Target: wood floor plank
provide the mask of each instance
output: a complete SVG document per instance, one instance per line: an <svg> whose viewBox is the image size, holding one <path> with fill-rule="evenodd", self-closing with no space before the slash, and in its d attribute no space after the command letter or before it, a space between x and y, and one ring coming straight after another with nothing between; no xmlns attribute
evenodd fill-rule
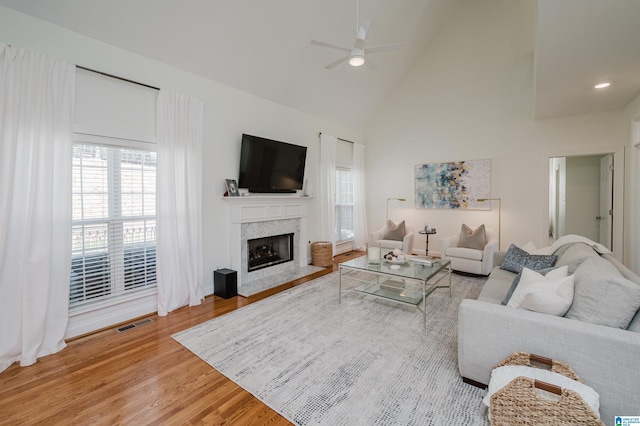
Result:
<svg viewBox="0 0 640 426"><path fill-rule="evenodd" d="M191 425L212 424L273 425L277 426L290 424L287 420L204 362L171 338L173 334L336 270L338 263L363 255L362 251L335 256L333 267L247 298L238 296L228 299L210 296L199 306L181 308L164 317L151 314L152 323L121 333L115 333L114 329L103 330L68 342L68 347L56 354L41 358L34 366L20 367L16 363L0 374L0 425L88 425L139 425L152 424Z"/></svg>

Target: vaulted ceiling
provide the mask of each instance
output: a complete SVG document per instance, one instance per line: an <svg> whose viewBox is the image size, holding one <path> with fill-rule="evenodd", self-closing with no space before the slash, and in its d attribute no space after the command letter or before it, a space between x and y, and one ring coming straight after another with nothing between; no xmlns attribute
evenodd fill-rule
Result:
<svg viewBox="0 0 640 426"><path fill-rule="evenodd" d="M187 2L174 0L86 0L0 0L0 4L110 44L209 78L281 104L357 129L362 128L370 116L389 95L427 48L461 2L477 0L360 0L358 9L355 0L215 0ZM535 50L536 119L623 108L640 93L640 0L538 0ZM376 53L368 57L378 66L376 72L364 67L354 68L344 63L330 70L325 69L326 65L343 56L343 52L311 45L312 39L349 47L355 43L357 17L373 21L367 40L367 46L395 43L407 43L403 50ZM602 79L613 82L611 89L593 96L593 85Z"/></svg>

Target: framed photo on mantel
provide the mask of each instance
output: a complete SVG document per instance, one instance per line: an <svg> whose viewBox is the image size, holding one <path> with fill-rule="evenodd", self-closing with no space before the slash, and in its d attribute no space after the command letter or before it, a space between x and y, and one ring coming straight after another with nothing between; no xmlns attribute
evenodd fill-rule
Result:
<svg viewBox="0 0 640 426"><path fill-rule="evenodd" d="M239 196L239 193L236 181L235 179L227 179L225 180L228 196Z"/></svg>

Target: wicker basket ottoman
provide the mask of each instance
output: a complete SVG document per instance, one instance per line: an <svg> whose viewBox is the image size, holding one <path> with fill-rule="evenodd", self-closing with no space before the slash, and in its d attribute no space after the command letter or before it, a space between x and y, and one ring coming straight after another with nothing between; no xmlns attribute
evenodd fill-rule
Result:
<svg viewBox="0 0 640 426"><path fill-rule="evenodd" d="M332 245L330 242L322 241L311 243L312 249L312 263L314 266L325 267L329 267L333 266L333 258Z"/></svg>

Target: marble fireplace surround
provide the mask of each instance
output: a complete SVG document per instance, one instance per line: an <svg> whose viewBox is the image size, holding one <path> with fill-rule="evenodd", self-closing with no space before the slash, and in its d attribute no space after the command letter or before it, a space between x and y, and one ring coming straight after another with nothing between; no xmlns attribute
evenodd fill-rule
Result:
<svg viewBox="0 0 640 426"><path fill-rule="evenodd" d="M254 195L235 197L222 197L228 207L230 268L238 272L238 294L246 297L323 269L308 265L307 250L307 227L308 205L312 198L308 197L295 196L267 195L261 196ZM247 256L247 240L282 234L293 233L293 254L294 260L254 271L248 273Z"/></svg>

